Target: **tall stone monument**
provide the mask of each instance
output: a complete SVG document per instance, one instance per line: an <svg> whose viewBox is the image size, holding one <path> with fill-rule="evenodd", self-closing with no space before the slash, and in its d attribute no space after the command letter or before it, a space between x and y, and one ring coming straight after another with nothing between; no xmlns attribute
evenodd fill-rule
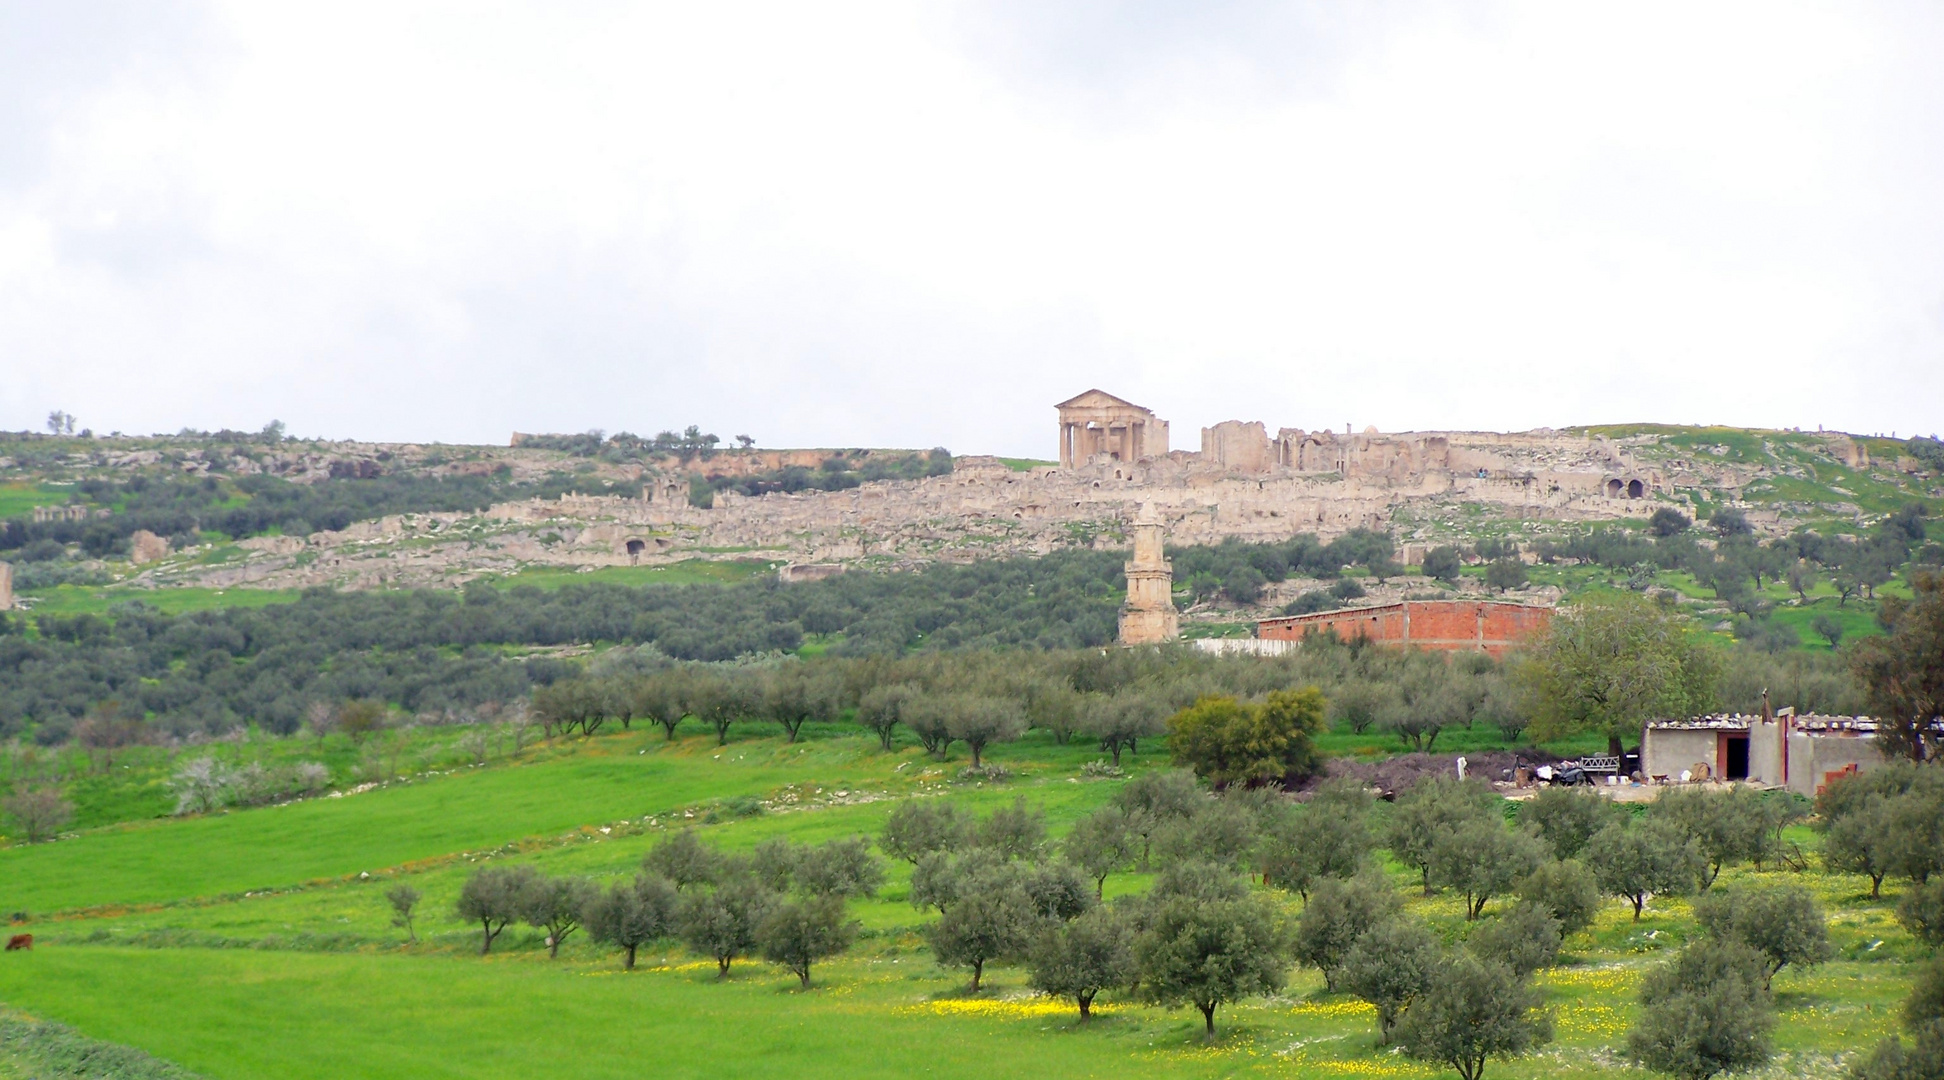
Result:
<svg viewBox="0 0 1944 1080"><path fill-rule="evenodd" d="M1134 548L1133 558L1125 564L1127 595L1119 618L1119 638L1122 645L1152 644L1178 639L1178 616L1171 597L1172 567L1164 557L1164 524L1151 503L1144 503L1133 521Z"/></svg>
<svg viewBox="0 0 1944 1080"><path fill-rule="evenodd" d="M10 610L14 605L12 575L12 564L7 562L0 562L0 611Z"/></svg>

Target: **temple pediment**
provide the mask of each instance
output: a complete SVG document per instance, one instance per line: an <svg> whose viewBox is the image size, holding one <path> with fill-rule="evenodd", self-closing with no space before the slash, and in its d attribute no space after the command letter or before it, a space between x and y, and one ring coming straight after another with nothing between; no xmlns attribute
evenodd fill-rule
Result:
<svg viewBox="0 0 1944 1080"><path fill-rule="evenodd" d="M1059 403L1054 407L1061 409L1078 408L1124 408L1148 411L1143 407L1097 389L1091 389L1067 401Z"/></svg>

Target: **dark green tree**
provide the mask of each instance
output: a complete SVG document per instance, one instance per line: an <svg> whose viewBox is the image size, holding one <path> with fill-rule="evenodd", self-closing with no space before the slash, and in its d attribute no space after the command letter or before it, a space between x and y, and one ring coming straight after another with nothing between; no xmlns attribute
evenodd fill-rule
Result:
<svg viewBox="0 0 1944 1080"><path fill-rule="evenodd" d="M1517 1056L1550 1040L1552 1033L1551 1017L1539 1007L1539 996L1505 965L1479 960L1461 951L1441 963L1424 990L1405 1013L1395 1032L1407 1055L1418 1060L1440 1062L1456 1069L1464 1080L1481 1080L1488 1059Z"/></svg>
<svg viewBox="0 0 1944 1080"><path fill-rule="evenodd" d="M1706 711L1713 701L1719 663L1679 613L1665 611L1647 598L1626 592L1585 599L1561 611L1512 671L1533 709L1533 735L1544 742L1583 732L1597 732L1607 736L1609 753L1622 753L1622 739L1636 737L1646 722L1660 717L1692 715Z"/></svg>
<svg viewBox="0 0 1944 1080"><path fill-rule="evenodd" d="M1457 548L1449 545L1442 545L1426 552L1421 569L1426 577L1453 584L1459 580L1462 564L1462 558Z"/></svg>
<svg viewBox="0 0 1944 1080"><path fill-rule="evenodd" d="M581 925L583 915L597 894L592 882L580 877L535 876L519 893L520 918L529 925L545 930L549 958L557 958L559 946Z"/></svg>
<svg viewBox="0 0 1944 1080"><path fill-rule="evenodd" d="M1246 895L1235 899L1201 900L1188 897L1167 898L1156 905L1134 946L1142 994L1163 1005L1193 1004L1205 1018L1205 1038L1214 1038L1216 1012L1220 1005L1282 989L1289 960L1287 936L1276 907L1260 896Z"/></svg>
<svg viewBox="0 0 1944 1080"><path fill-rule="evenodd" d="M955 851L969 842L973 826L969 818L956 805L940 799L914 799L903 799L894 806L879 837L879 845L888 855L916 864L929 853Z"/></svg>
<svg viewBox="0 0 1944 1080"><path fill-rule="evenodd" d="M511 867L487 866L474 871L463 884L454 910L460 919L480 924L482 934L481 955L489 953L493 943L507 924L517 921L522 915L522 898L529 885L539 877L531 866L520 865Z"/></svg>
<svg viewBox="0 0 1944 1080"><path fill-rule="evenodd" d="M840 896L832 894L784 901L772 907L757 927L756 942L764 959L782 966L798 975L802 990L810 987L812 962L843 954L855 939L857 923L848 919Z"/></svg>
<svg viewBox="0 0 1944 1080"><path fill-rule="evenodd" d="M1912 575L1913 600L1887 596L1880 606L1878 619L1890 633L1860 639L1853 648L1853 673L1880 722L1878 739L1887 752L1916 761L1934 760L1944 748L1944 734L1936 720L1944 714L1944 572L1919 571Z"/></svg>
<svg viewBox="0 0 1944 1080"><path fill-rule="evenodd" d="M625 970L633 970L639 947L674 934L678 892L666 879L643 873L628 883L615 883L592 899L582 916L590 940L623 949Z"/></svg>
<svg viewBox="0 0 1944 1080"><path fill-rule="evenodd" d="M1343 958L1338 978L1342 988L1377 1009L1380 1041L1387 1044L1402 1013L1428 986L1442 955L1437 940L1420 920L1401 916L1380 922L1359 936Z"/></svg>
<svg viewBox="0 0 1944 1080"><path fill-rule="evenodd" d="M1027 956L1032 987L1042 993L1075 1001L1082 1023L1090 1019L1093 1000L1102 989L1131 984L1137 971L1131 944L1133 932L1125 916L1113 907L1099 905L1070 921L1045 926L1034 941Z"/></svg>
<svg viewBox="0 0 1944 1080"><path fill-rule="evenodd" d="M1693 840L1664 822L1650 820L1631 827L1622 823L1610 824L1589 841L1583 856L1605 894L1624 898L1633 904L1634 920L1638 922L1649 894L1685 895L1697 889L1707 869L1706 861Z"/></svg>
<svg viewBox="0 0 1944 1080"><path fill-rule="evenodd" d="M1372 928L1396 917L1402 906L1400 898L1381 875L1373 872L1347 881L1326 878L1317 884L1297 921L1293 942L1293 958L1306 965L1317 968L1325 977L1327 989L1335 991L1346 959L1358 939Z"/></svg>
<svg viewBox="0 0 1944 1080"><path fill-rule="evenodd" d="M1627 1040L1629 1054L1645 1067L1689 1080L1704 1080L1718 1073L1755 1067L1767 1062L1771 1053L1769 1035L1774 1021L1772 1004L1764 984L1762 957L1756 951L1740 943L1711 940L1691 944L1645 978L1640 995L1641 1013Z"/></svg>
<svg viewBox="0 0 1944 1080"><path fill-rule="evenodd" d="M1297 690L1272 691L1260 705L1247 705L1225 696L1207 696L1169 720L1170 748L1177 763L1186 766L1219 788L1232 784L1251 785L1274 781L1293 782L1314 775L1322 763L1312 739L1322 728L1327 701L1315 686Z"/></svg>
<svg viewBox="0 0 1944 1080"><path fill-rule="evenodd" d="M1577 860L1560 860L1543 863L1519 884L1518 894L1522 902L1540 906L1560 924L1562 936L1569 936L1591 926L1601 904L1602 892L1596 876Z"/></svg>
<svg viewBox="0 0 1944 1080"><path fill-rule="evenodd" d="M752 876L738 875L709 890L685 894L677 910L677 926L682 940L693 950L713 958L718 963L718 978L726 978L735 959L749 954L759 943L757 932L777 902L777 897Z"/></svg>
<svg viewBox="0 0 1944 1080"><path fill-rule="evenodd" d="M1707 933L1720 940L1736 942L1757 950L1763 960L1763 978L1765 990L1773 976L1787 965L1814 966L1830 958L1834 952L1828 938L1826 917L1819 903L1807 889L1797 885L1782 885L1704 897L1695 904L1695 916Z"/></svg>

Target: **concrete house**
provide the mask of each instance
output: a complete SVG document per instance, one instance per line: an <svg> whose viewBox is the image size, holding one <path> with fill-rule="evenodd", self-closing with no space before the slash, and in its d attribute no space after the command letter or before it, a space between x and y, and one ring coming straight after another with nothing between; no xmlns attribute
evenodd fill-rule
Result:
<svg viewBox="0 0 1944 1080"><path fill-rule="evenodd" d="M1685 771L1694 779L1746 780L1813 796L1837 776L1877 768L1886 762L1875 741L1877 724L1868 717L1797 715L1787 707L1770 717L1733 714L1651 722L1644 727L1641 746L1641 771L1650 778L1677 778Z"/></svg>

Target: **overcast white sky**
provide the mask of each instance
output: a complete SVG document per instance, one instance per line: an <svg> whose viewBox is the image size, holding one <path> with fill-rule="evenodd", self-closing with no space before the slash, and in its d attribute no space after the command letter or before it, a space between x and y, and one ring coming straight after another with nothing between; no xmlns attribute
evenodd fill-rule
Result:
<svg viewBox="0 0 1944 1080"><path fill-rule="evenodd" d="M1622 420L1931 432L1944 418L1944 5L1913 4L1259 4L1207 2L916 4L179 4L0 1L0 428L35 428L57 407L100 432L260 426L275 416L303 435L502 443L510 431L655 430L692 423L768 445L905 445L1051 457L1054 402L1095 385L1158 410L1190 450L1199 426L1234 417L1290 426L1510 429Z"/></svg>

